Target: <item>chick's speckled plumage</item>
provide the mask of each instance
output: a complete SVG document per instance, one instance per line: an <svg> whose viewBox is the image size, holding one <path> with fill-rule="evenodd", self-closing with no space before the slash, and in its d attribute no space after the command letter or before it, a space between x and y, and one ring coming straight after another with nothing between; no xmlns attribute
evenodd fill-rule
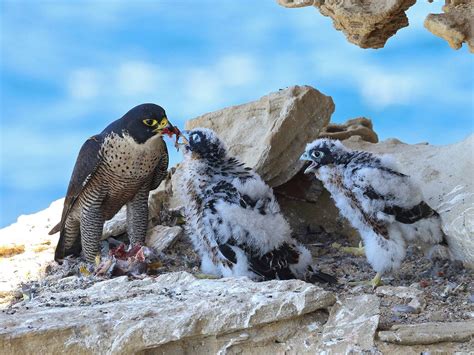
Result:
<svg viewBox="0 0 474 355"><path fill-rule="evenodd" d="M257 174L233 157L229 156L224 145L213 131L206 129L194 129L189 134L189 142L185 149L185 157L181 169L178 189L185 204L186 228L201 259L201 268L204 273L222 276L247 276L255 280L302 278L323 281L336 281L329 275L314 271L311 266L312 259L308 250L293 239L289 225L282 215L272 190Z"/></svg>
<svg viewBox="0 0 474 355"><path fill-rule="evenodd" d="M405 256L407 243L418 243L429 253L436 247L444 247L446 242L441 227L440 215L424 202L420 188L414 183L410 177L399 172L391 157L385 156L380 157L367 152L349 150L341 142L328 139L319 139L307 145L301 160L311 161L310 166L306 169L306 173L314 173L330 193L341 213L359 231L364 241L366 257L376 272L381 274L398 269Z"/></svg>

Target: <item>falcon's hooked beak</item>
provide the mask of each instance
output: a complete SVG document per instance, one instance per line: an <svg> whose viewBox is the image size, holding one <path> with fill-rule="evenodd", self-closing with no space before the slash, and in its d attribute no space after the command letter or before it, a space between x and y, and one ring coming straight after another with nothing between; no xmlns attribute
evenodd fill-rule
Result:
<svg viewBox="0 0 474 355"><path fill-rule="evenodd" d="M154 130L152 131L155 133L159 133L163 135L165 134L171 137L175 134L175 130L178 129L172 125L166 117L163 119L166 120L166 124L163 128L163 126L160 126Z"/></svg>
<svg viewBox="0 0 474 355"><path fill-rule="evenodd" d="M304 171L304 174L314 173L318 170L319 166L319 164L311 159L311 158L307 152L305 152L301 155L300 160L305 161L309 161L310 163L306 168Z"/></svg>

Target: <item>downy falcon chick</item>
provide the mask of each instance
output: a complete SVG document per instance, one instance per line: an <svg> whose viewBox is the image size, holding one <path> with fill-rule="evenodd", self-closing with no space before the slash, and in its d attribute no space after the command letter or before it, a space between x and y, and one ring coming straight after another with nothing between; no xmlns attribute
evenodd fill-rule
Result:
<svg viewBox="0 0 474 355"><path fill-rule="evenodd" d="M203 273L226 277L235 276L247 276L253 280L286 279L298 278L310 281L336 282L335 278L311 268L312 259L308 250L291 237L290 226L284 218L271 188L250 168L246 167L235 158L229 155L224 145L215 133L209 129L199 128L189 132L189 141L185 144L184 159L178 179L178 190L185 205L186 229L196 250L201 258L201 269Z"/></svg>
<svg viewBox="0 0 474 355"><path fill-rule="evenodd" d="M82 249L88 262L93 262L100 251L100 242L104 221L112 218L123 205L127 204L127 230L131 245L144 244L148 222L148 199L149 191L155 189L166 175L168 164L168 152L162 134L173 134L175 129L168 120L164 108L154 104L142 104L131 109L121 118L111 123L99 134L93 136L84 143L79 153L67 191L60 223L51 230L50 235L60 231L60 237L55 252L55 260L60 261L69 255L79 255Z"/></svg>
<svg viewBox="0 0 474 355"><path fill-rule="evenodd" d="M364 243L366 257L377 274L371 283L374 287L379 284L382 274L398 269L405 256L407 243L416 243L429 254L437 248L440 253L449 254L444 234L441 228L440 215L424 201L420 188L408 176L398 172L395 164L389 156L377 156L369 152L353 151L347 148L339 141L327 139L318 139L308 145L301 159L312 162L305 171L306 174L313 173L324 185L331 195L342 215L359 231Z"/></svg>

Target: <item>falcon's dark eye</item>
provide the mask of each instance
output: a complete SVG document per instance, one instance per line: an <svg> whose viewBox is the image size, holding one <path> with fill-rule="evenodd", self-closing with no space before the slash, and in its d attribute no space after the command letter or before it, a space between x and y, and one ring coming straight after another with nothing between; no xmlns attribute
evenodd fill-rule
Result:
<svg viewBox="0 0 474 355"><path fill-rule="evenodd" d="M146 119L142 121L146 126L150 126L151 127L157 125L157 120L153 119Z"/></svg>
<svg viewBox="0 0 474 355"><path fill-rule="evenodd" d="M195 133L191 135L191 138L194 143L199 143L201 140L201 136L200 138L199 134Z"/></svg>
<svg viewBox="0 0 474 355"><path fill-rule="evenodd" d="M311 154L312 157L316 159L319 159L323 157L324 155L324 153L320 151L313 151Z"/></svg>

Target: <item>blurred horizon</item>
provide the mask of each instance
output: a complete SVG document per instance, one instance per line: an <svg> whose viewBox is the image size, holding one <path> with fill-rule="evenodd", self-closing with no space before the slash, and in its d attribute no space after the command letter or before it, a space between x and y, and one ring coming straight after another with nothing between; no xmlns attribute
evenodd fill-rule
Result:
<svg viewBox="0 0 474 355"><path fill-rule="evenodd" d="M229 2L180 0L176 1L109 1L3 0L1 4L0 47L0 172L0 229L14 222L19 215L37 212L65 194L74 163L82 143L133 107L143 102L153 102L163 106L173 124L183 127L185 120L216 110L256 100L267 94L292 85L310 85L334 99L336 110L330 121L338 123L360 116L371 118L380 140L393 137L407 143L427 142L437 145L456 143L474 132L474 59L465 46L457 51L450 48L446 41L433 35L423 27L424 18L430 13L440 13L444 1L418 2L407 11L411 25L398 31L381 50L362 49L348 42L343 33L334 29L331 19L323 16L315 8L285 9L272 0ZM172 140L168 140L172 166L182 159L172 146Z"/></svg>

